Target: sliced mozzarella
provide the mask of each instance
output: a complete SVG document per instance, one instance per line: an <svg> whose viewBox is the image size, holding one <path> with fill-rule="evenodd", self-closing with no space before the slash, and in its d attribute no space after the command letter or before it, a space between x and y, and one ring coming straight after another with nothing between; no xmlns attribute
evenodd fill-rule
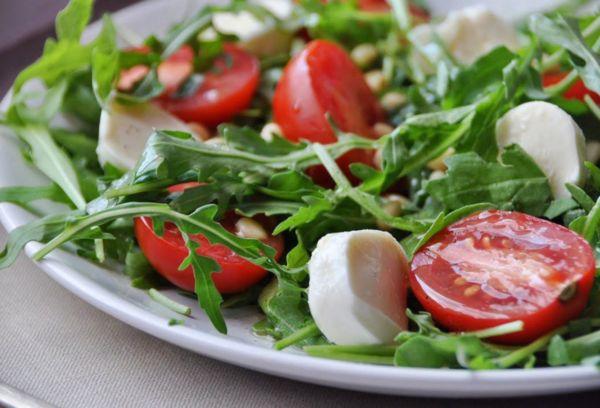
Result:
<svg viewBox="0 0 600 408"><path fill-rule="evenodd" d="M498 121L496 129L496 138L500 148L513 144L517 144L527 152L547 176L554 195L556 198L571 197L564 183L582 184L585 177L585 168L583 164L585 159L585 139L581 130L569 114L557 106L543 101L535 101L522 104L512 109L502 118Z"/></svg>
<svg viewBox="0 0 600 408"><path fill-rule="evenodd" d="M155 129L184 131L195 134L186 124L167 112L152 104L144 104L127 106L113 103L101 114L99 130L99 140L97 150L99 160L102 165L109 163L119 168L126 170L132 169L136 164L143 151L147 141Z"/></svg>
<svg viewBox="0 0 600 408"><path fill-rule="evenodd" d="M408 263L402 248L391 234L375 230L363 230L329 234L320 239L309 263L310 282L308 290L308 300L311 313L318 327L329 340L337 344L347 345L356 344L378 344L391 342L398 333L407 328L406 306Z"/></svg>
<svg viewBox="0 0 600 408"><path fill-rule="evenodd" d="M239 38L241 46L253 54L260 56L267 56L285 52L289 49L293 37L292 34L281 29L276 26L276 22L272 19L263 21L248 11L242 11L237 13L227 12L216 13L213 17L213 26L219 33L234 35ZM263 7L269 11L278 18L283 20L289 18L293 10L293 4L291 0L252 0L249 2Z"/></svg>
<svg viewBox="0 0 600 408"><path fill-rule="evenodd" d="M474 6L452 12L440 23L436 25L419 25L410 34L411 41L427 56L431 63L435 63L439 56L439 50L434 46L436 35L441 40L446 48L456 60L464 64L470 64L496 47L504 45L512 50L516 50L520 47L517 32L511 25L504 21L484 6ZM431 72L431 65L429 64L424 67L427 72Z"/></svg>

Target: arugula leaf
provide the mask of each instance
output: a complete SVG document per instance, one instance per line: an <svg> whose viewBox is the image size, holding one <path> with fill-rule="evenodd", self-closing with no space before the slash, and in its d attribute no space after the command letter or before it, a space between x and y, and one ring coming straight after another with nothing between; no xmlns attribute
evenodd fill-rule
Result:
<svg viewBox="0 0 600 408"><path fill-rule="evenodd" d="M29 204L33 201L44 199L65 204L70 204L71 202L61 189L56 184L52 184L48 186L41 186L29 187L25 186L9 187L0 188L0 202L9 202L18 205L29 210Z"/></svg>
<svg viewBox="0 0 600 408"><path fill-rule="evenodd" d="M385 224L398 229L411 232L417 232L422 231L425 227L421 222L404 217L395 217L387 213L382 207L375 196L356 188L353 188L336 163L323 146L315 142L312 148L338 187L336 193L339 197L346 197L353 201L369 213Z"/></svg>
<svg viewBox="0 0 600 408"><path fill-rule="evenodd" d="M548 349L548 363L553 366L580 364L584 359L600 355L600 331L596 331L586 335L570 339L565 341L560 335L553 336Z"/></svg>
<svg viewBox="0 0 600 408"><path fill-rule="evenodd" d="M280 136L273 136L272 140L268 141L262 138L260 134L254 130L248 127L240 127L229 125L220 125L219 132L225 139L228 145L236 149L243 150L247 152L268 156L279 156L289 154L307 147L305 143L300 143L296 144L289 141Z"/></svg>
<svg viewBox="0 0 600 408"><path fill-rule="evenodd" d="M86 201L82 194L79 184L77 174L69 158L61 148L54 141L46 128L34 125L29 125L21 127L14 128L18 135L30 146L32 159L37 167L48 177L58 185L79 209L84 209L86 205Z"/></svg>
<svg viewBox="0 0 600 408"><path fill-rule="evenodd" d="M300 3L299 12L305 26L308 30L311 38L324 38L333 40L350 47L363 43L374 43L387 37L395 23L394 18L391 13L370 13L359 10L354 2L349 2L336 0L325 3L318 0L304 0Z"/></svg>
<svg viewBox="0 0 600 408"><path fill-rule="evenodd" d="M217 146L192 140L189 136L180 132L165 132L157 131L151 137L134 173L136 183L144 181L159 179L189 179L190 174L198 174L200 181L205 181L214 174L224 168L234 174L252 174L265 177L270 176L278 171L293 169L303 169L312 165L319 164L319 160L310 146L283 155L275 156L261 155L244 151L227 146ZM338 157L350 150L357 148L373 148L380 142L349 135L342 135L337 143L327 145L326 148L334 157Z"/></svg>
<svg viewBox="0 0 600 408"><path fill-rule="evenodd" d="M183 233L184 240L189 251L188 255L179 268L181 270L191 267L193 271L195 283L195 292L198 298L199 305L205 312L214 326L220 333L227 334L227 328L220 309L220 306L223 300L212 279L212 274L220 272L220 266L214 259L196 254L196 251L201 245L191 239L188 234ZM185 225L179 225L180 230L185 231Z"/></svg>
<svg viewBox="0 0 600 408"><path fill-rule="evenodd" d="M16 116L13 116L9 124L31 123L42 124L48 124L60 110L68 88L68 81L62 80L48 89L39 107L32 106L26 102L31 95L16 94L11 102Z"/></svg>
<svg viewBox="0 0 600 408"><path fill-rule="evenodd" d="M587 45L580 31L578 21L574 19L567 19L560 15L556 16L554 19L541 15L534 15L530 21L530 29L540 37L542 41L565 48L569 54L571 63L588 88L598 93L600 92L600 55ZM598 45L594 44L594 48Z"/></svg>
<svg viewBox="0 0 600 408"><path fill-rule="evenodd" d="M550 219L554 219L563 214L571 210L575 209L579 207L579 205L576 201L571 198L563 198L552 201L550 205L546 210L543 215L546 218Z"/></svg>
<svg viewBox="0 0 600 408"><path fill-rule="evenodd" d="M287 337L306 327L315 324L309 312L308 304L304 296L304 290L290 280L274 279L265 288L259 297L258 303L261 309L266 316L271 325L271 329L275 338L280 338ZM298 343L299 346L310 344L320 344L324 343L324 339L320 336L316 335L303 340Z"/></svg>
<svg viewBox="0 0 600 408"><path fill-rule="evenodd" d="M514 60L516 56L505 47L500 47L493 50L479 59L473 64L462 70L452 82L442 104L444 109L467 105L474 103L484 95L502 85L503 75L503 69Z"/></svg>
<svg viewBox="0 0 600 408"><path fill-rule="evenodd" d="M19 254L29 242L34 241L44 242L52 238L62 231L66 222L78 213L69 213L53 215L38 219L27 224L17 228L10 233L5 247L0 254L0 268L4 269L12 265L17 258Z"/></svg>
<svg viewBox="0 0 600 408"><path fill-rule="evenodd" d="M534 215L542 215L546 209L551 196L551 191L546 176L529 156L517 145L511 145L505 149L501 157L502 163L491 163L485 161L475 153L466 153L455 155L447 159L448 170L446 176L439 179L428 182L425 187L426 191L433 197L443 203L446 209L453 210L472 204L483 203L491 203L502 209L511 209L528 213Z"/></svg>
<svg viewBox="0 0 600 408"><path fill-rule="evenodd" d="M401 244L405 251L408 259L412 259L417 250L424 245L436 234L448 226L474 213L495 207L494 205L489 203L476 204L468 205L453 211L448 214L441 212L431 225L428 230L421 234L413 234L401 241Z"/></svg>
<svg viewBox="0 0 600 408"><path fill-rule="evenodd" d="M92 53L91 61L93 89L99 104L105 106L106 102L112 91L114 83L120 71L119 60L119 52L116 42L116 31L110 16L106 15L103 18L103 30L96 42L96 46Z"/></svg>
<svg viewBox="0 0 600 408"><path fill-rule="evenodd" d="M31 79L38 78L44 81L47 86L52 86L62 79L74 72L87 66L90 59L90 49L77 43L66 41L56 42L48 40L42 56L32 65L23 70L17 77L14 84L15 93L19 92L25 83Z"/></svg>
<svg viewBox="0 0 600 408"><path fill-rule="evenodd" d="M295 229L305 224L312 222L321 214L333 210L334 206L331 200L322 196L311 195L303 198L307 205L298 209L296 212L278 225L273 232L274 235L278 235L282 232Z"/></svg>
<svg viewBox="0 0 600 408"><path fill-rule="evenodd" d="M148 289L163 286L166 282L152 267L146 257L138 247L132 245L125 257L125 273L130 277L132 286L141 289Z"/></svg>
<svg viewBox="0 0 600 408"><path fill-rule="evenodd" d="M71 0L63 10L59 12L56 18L56 32L58 40L67 40L79 42L83 32L88 24L91 18L94 0Z"/></svg>

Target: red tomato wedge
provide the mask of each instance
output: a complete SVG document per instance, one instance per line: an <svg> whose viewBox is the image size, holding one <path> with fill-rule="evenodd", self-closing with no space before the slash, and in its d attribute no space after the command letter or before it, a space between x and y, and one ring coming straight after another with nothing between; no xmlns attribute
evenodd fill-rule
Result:
<svg viewBox="0 0 600 408"><path fill-rule="evenodd" d="M589 95L593 99L596 104L600 104L600 95L590 90L586 87L584 83L581 79L577 79L573 85L563 94L564 98L571 100L578 100L583 101L585 95ZM564 72L556 72L552 73L545 73L542 78L542 83L544 87L547 87L558 83L564 79L568 74Z"/></svg>
<svg viewBox="0 0 600 408"><path fill-rule="evenodd" d="M135 218L135 235L141 249L153 267L165 278L174 285L185 290L193 292L195 282L191 266L181 272L178 267L188 255L188 251L181 233L173 223L166 223L163 236L159 236L154 233L152 219L147 217ZM269 273L262 268L244 259L222 244L211 244L204 235L198 234L190 237L200 245L196 252L200 255L212 258L220 265L221 271L211 276L219 293L228 294L242 292L263 279ZM282 236L270 236L263 241L277 251L278 257L282 255L284 244ZM229 214L221 223L228 231L234 231L238 217ZM170 188L171 192L181 191L187 188L196 187L199 183L187 183Z"/></svg>
<svg viewBox="0 0 600 408"><path fill-rule="evenodd" d="M413 258L410 276L411 287L418 300L440 325L454 331L471 331L488 328L519 319L525 323L522 331L494 338L499 343L520 344L532 341L580 315L587 304L595 275L595 259L591 247L582 237L562 226L523 213L492 210L472 215L446 228L432 238Z"/></svg>
<svg viewBox="0 0 600 408"><path fill-rule="evenodd" d="M184 98L176 98L169 92L158 100L164 109L165 109L186 122L197 122L207 126L215 126L231 119L250 105L260 80L260 64L257 58L233 44L225 44L223 55L216 59L212 69L204 73L204 80L194 95ZM180 61L163 69L163 77L171 75L176 78L181 72Z"/></svg>
<svg viewBox="0 0 600 408"><path fill-rule="evenodd" d="M348 55L340 46L326 40L316 40L309 43L306 48L288 63L276 89L273 102L274 117L286 138L295 142L302 140L327 144L337 141L335 134L326 118L326 114L330 115L335 124L345 131L355 133L365 137L377 138L372 126L385 119L384 112L375 96L368 87L361 72L354 64ZM341 167L347 171L348 165L354 161L372 165L372 152L351 151L338 161Z"/></svg>

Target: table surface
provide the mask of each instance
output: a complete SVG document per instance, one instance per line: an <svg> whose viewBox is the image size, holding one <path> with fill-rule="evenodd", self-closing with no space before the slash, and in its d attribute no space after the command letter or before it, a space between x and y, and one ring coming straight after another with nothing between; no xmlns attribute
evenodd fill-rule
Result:
<svg viewBox="0 0 600 408"><path fill-rule="evenodd" d="M12 268L0 272L0 381L57 406L71 407L226 406L260 407L265 406L310 407L394 406L413 407L436 406L461 407L482 404L487 407L534 407L595 406L600 400L600 392L511 400L444 400L392 397L340 390L305 384L257 373L210 359L170 345L132 328L95 309L56 284L28 259L22 255ZM51 24L56 12L67 0L0 0L0 92L6 92L16 73L40 53L44 38L51 34ZM97 12L117 9L135 1L129 0L97 0ZM0 228L0 243L6 243L6 233Z"/></svg>

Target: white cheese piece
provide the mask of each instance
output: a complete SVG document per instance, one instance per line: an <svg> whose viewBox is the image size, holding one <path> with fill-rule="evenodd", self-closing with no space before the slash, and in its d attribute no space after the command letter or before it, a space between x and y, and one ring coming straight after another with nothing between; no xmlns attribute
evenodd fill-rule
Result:
<svg viewBox="0 0 600 408"><path fill-rule="evenodd" d="M436 25L421 25L412 30L409 37L421 52L427 55L430 63L435 63L439 57L439 51L435 46L435 36L439 37L447 50L457 61L467 65L472 63L496 47L503 46L515 51L519 48L519 40L516 30L509 24L483 6L474 6L452 12L440 23ZM427 64L423 67L426 72L431 72L431 64Z"/></svg>
<svg viewBox="0 0 600 408"><path fill-rule="evenodd" d="M362 344L379 344L391 342L398 333L407 328L406 306L407 284L409 266L403 250L393 236L386 232L374 230L364 230L329 234L320 239L308 265L310 280L308 291L308 300L311 313L321 332L332 342L343 345Z"/></svg>
<svg viewBox="0 0 600 408"><path fill-rule="evenodd" d="M547 176L555 198L571 197L566 187L564 183L583 184L585 177L585 139L582 131L570 115L556 105L541 101L535 101L522 104L510 110L497 123L496 132L497 141L500 148L516 143L526 151Z"/></svg>
<svg viewBox="0 0 600 408"><path fill-rule="evenodd" d="M114 102L101 114L99 130L99 140L97 150L99 160L102 165L109 163L124 170L132 169L139 159L150 136L155 129L183 131L194 134L192 130L183 122L153 104L146 104L126 106Z"/></svg>
<svg viewBox="0 0 600 408"><path fill-rule="evenodd" d="M289 49L293 37L292 33L286 31L276 27L276 22L272 19L263 21L248 11L242 11L238 13L224 12L214 14L213 19L213 26L219 33L234 35L238 37L240 41L240 45L248 51L258 56L267 56L285 52ZM276 17L283 20L289 18L293 11L293 2L290 0L253 0L249 2L263 7L269 11Z"/></svg>

